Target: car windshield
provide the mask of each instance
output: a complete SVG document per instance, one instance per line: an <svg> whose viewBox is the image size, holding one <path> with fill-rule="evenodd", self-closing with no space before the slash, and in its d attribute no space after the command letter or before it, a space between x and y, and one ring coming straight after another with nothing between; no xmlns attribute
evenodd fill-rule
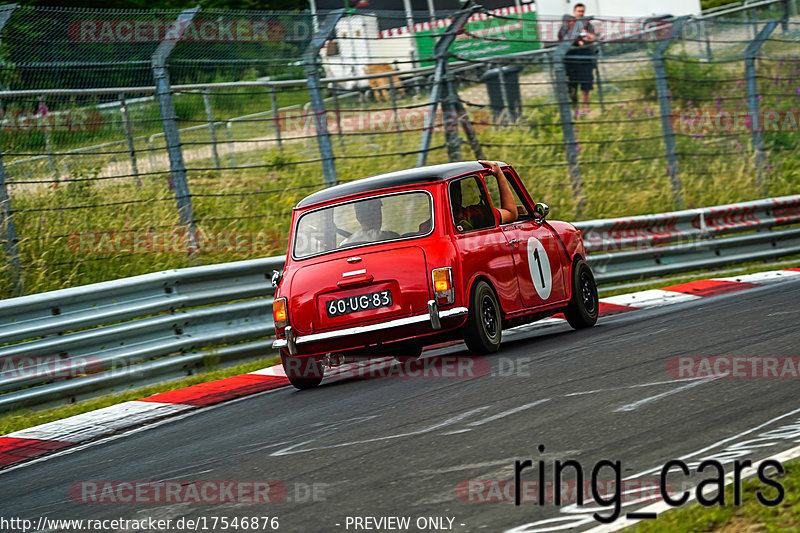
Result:
<svg viewBox="0 0 800 533"><path fill-rule="evenodd" d="M331 206L304 214L298 220L293 242L293 258L302 258L339 249L364 245L379 242L426 235L432 231L432 199L429 193L421 191L411 192L372 197Z"/></svg>

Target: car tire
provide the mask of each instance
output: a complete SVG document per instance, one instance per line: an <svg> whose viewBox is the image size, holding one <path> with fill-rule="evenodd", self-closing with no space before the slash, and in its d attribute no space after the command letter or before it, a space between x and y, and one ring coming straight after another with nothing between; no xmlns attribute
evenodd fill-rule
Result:
<svg viewBox="0 0 800 533"><path fill-rule="evenodd" d="M565 312L566 319L572 328L579 329L593 326L597 322L599 311L599 302L596 282L590 267L583 259L577 259L574 264L572 274L572 296Z"/></svg>
<svg viewBox="0 0 800 533"><path fill-rule="evenodd" d="M463 327L463 338L471 353L478 355L496 352L500 347L502 332L502 319L500 307L494 291L486 281L480 281L475 284L471 293L468 317Z"/></svg>
<svg viewBox="0 0 800 533"><path fill-rule="evenodd" d="M318 386L322 380L324 372L324 366L320 358L316 357L291 357L282 350L281 353L281 360L284 370L289 381L294 387L300 390L305 390L314 388Z"/></svg>

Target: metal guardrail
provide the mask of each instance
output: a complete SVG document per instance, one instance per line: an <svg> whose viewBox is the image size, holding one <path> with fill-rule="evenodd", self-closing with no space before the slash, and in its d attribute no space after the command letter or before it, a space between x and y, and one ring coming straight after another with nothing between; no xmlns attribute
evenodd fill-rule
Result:
<svg viewBox="0 0 800 533"><path fill-rule="evenodd" d="M800 223L800 195L794 195L719 206L632 217L586 221L574 224L581 230L589 261L599 283L607 283L744 262L800 253L800 235L797 230L772 230L776 227ZM746 233L735 237L720 238L723 234Z"/></svg>
<svg viewBox="0 0 800 533"><path fill-rule="evenodd" d="M133 385L138 386L187 375L210 360L228 363L250 360L271 352L271 340L265 339L273 334L271 271L283 267L284 257L267 258L166 271L0 301L0 350L0 411L83 399ZM576 224L582 233L597 280L604 283L800 253L800 228L774 230L780 226L800 223L800 195L705 208L625 218L584 221Z"/></svg>
<svg viewBox="0 0 800 533"><path fill-rule="evenodd" d="M9 344L0 348L0 392L27 387L0 395L0 411L30 405L73 399L84 393L132 384L141 385L157 379L186 376L209 356L230 362L271 352L271 342L257 341L273 334L271 272L283 266L283 256L231 263L171 270L0 301L0 339ZM244 341L212 351L195 351L200 348Z"/></svg>

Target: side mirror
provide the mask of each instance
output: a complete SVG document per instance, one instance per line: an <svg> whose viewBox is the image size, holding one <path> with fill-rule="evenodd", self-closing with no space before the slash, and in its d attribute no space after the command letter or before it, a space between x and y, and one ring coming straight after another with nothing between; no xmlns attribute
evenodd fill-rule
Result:
<svg viewBox="0 0 800 533"><path fill-rule="evenodd" d="M549 213L549 206L544 203L536 203L533 215L537 220L542 221L546 218Z"/></svg>

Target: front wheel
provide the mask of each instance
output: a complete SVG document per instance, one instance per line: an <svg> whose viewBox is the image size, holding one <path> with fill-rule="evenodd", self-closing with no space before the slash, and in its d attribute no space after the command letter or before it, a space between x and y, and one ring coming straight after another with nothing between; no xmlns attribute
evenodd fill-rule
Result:
<svg viewBox="0 0 800 533"><path fill-rule="evenodd" d="M463 335L466 345L473 354L479 355L496 352L500 348L502 329L502 320L500 308L497 298L491 286L484 281L479 281L474 287L470 297L470 302L468 318L463 328Z"/></svg>
<svg viewBox="0 0 800 533"><path fill-rule="evenodd" d="M295 388L302 390L314 388L318 386L322 380L324 371L324 366L320 358L312 356L308 357L291 357L282 350L281 353L281 359L284 370L289 381Z"/></svg>
<svg viewBox="0 0 800 533"><path fill-rule="evenodd" d="M572 296L565 313L566 319L575 330L593 326L597 322L599 309L599 302L596 282L590 267L584 260L578 259L574 264L572 276Z"/></svg>

